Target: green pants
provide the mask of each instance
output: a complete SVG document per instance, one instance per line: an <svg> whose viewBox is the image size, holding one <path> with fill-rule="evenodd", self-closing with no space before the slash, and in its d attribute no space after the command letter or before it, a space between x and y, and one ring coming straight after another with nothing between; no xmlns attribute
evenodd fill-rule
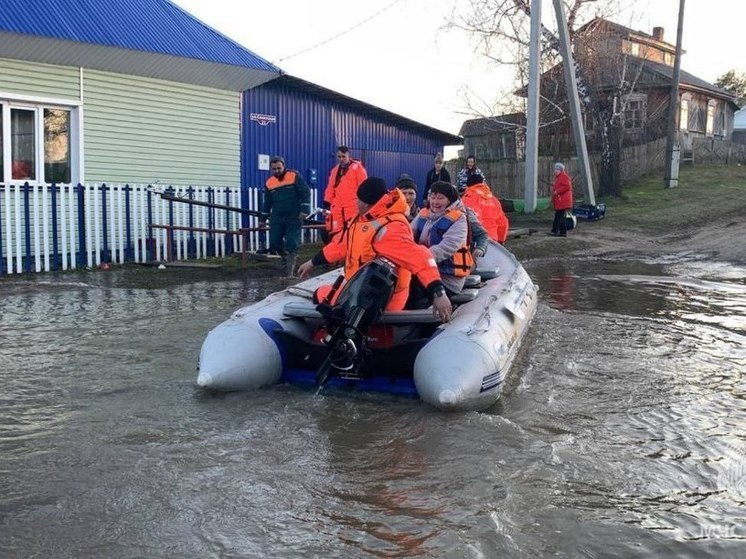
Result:
<svg viewBox="0 0 746 559"><path fill-rule="evenodd" d="M277 215L273 213L270 218L270 225L269 240L270 244L269 249L280 254L297 252L300 245L301 237L301 228L302 224L297 213L289 215Z"/></svg>

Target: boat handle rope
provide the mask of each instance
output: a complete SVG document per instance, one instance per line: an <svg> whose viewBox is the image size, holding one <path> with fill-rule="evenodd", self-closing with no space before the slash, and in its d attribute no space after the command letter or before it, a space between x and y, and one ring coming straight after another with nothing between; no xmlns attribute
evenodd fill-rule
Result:
<svg viewBox="0 0 746 559"><path fill-rule="evenodd" d="M466 331L466 335L470 336L476 333L482 333L488 331L491 323L490 306L498 299L496 295L491 295L488 299L481 314L477 317L475 321ZM486 326L483 328L476 328L483 320L486 320Z"/></svg>

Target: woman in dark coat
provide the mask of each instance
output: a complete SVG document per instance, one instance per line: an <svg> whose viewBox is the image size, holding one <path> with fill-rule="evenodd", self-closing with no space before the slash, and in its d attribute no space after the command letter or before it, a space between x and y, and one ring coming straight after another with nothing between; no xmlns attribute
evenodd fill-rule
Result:
<svg viewBox="0 0 746 559"><path fill-rule="evenodd" d="M430 187L434 183L440 181L451 183L450 175L444 167L444 161L442 156L439 152L434 159L434 167L428 172L425 183L422 201L423 206L426 204Z"/></svg>

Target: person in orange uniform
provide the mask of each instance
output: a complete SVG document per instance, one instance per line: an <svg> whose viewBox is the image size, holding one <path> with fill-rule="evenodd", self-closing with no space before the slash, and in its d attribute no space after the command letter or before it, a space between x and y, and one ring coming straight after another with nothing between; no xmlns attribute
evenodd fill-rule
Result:
<svg viewBox="0 0 746 559"><path fill-rule="evenodd" d="M467 186L461 197L463 204L468 208L472 209L486 230L491 239L503 244L507 238L509 227L509 221L502 208L500 201L493 195L491 190L484 180L483 176L479 174L473 174L467 180Z"/></svg>
<svg viewBox="0 0 746 559"><path fill-rule="evenodd" d="M301 230L304 219L310 212L310 190L301 176L297 171L286 168L284 158L280 156L273 156L271 160L271 170L272 174L266 182L263 203L263 214L270 217L269 237L270 242L269 251L281 255L283 264L284 273L285 277L292 277L301 240ZM259 219L261 224L265 223L266 216Z"/></svg>
<svg viewBox="0 0 746 559"><path fill-rule="evenodd" d="M337 154L338 164L331 170L327 186L324 195L324 206L330 212L327 218L326 230L330 236L335 234L342 230L345 224L357 214L357 190L359 186L367 177L367 173L361 162L352 159L347 146L342 145L337 148Z"/></svg>
<svg viewBox="0 0 746 559"><path fill-rule="evenodd" d="M434 259L427 248L415 243L410 226L405 215L407 204L403 194L397 189L388 192L383 178L370 177L361 183L357 191L357 207L358 215L349 221L342 234L337 236L310 260L299 266L298 274L303 279L308 277L315 266L343 261L345 281L349 280L362 265L380 256L386 258L396 266L398 278L393 294L385 310L403 310L407 300L412 274L424 285L432 298L433 312L445 322L450 321L452 309Z"/></svg>

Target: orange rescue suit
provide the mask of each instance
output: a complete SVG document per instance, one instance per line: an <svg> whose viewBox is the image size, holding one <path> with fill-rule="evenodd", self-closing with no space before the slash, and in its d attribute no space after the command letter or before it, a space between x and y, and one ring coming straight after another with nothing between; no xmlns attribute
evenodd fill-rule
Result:
<svg viewBox="0 0 746 559"><path fill-rule="evenodd" d="M397 188L382 197L366 214L355 217L348 224L343 234L337 236L322 249L322 255L328 264L344 260L345 264L344 270L345 280L349 280L362 265L378 257L385 257L397 267L398 280L386 310L403 310L407 300L411 278L413 274L418 277L423 286L427 287L440 279L437 266L429 250L425 247L415 243L410 225L405 215L408 206L402 193Z"/></svg>
<svg viewBox="0 0 746 559"><path fill-rule="evenodd" d="M502 208L500 201L493 195L489 186L485 183L480 183L467 188L461 198L464 205L473 210L481 223L487 231L491 239L503 244L507 238L509 227L509 221Z"/></svg>
<svg viewBox="0 0 746 559"><path fill-rule="evenodd" d="M324 195L324 202L328 205L331 212L331 220L327 222L327 229L331 234L342 230L345 223L357 215L357 188L367 177L367 172L360 161L352 160L346 168L341 168L339 164L331 170L327 186Z"/></svg>

